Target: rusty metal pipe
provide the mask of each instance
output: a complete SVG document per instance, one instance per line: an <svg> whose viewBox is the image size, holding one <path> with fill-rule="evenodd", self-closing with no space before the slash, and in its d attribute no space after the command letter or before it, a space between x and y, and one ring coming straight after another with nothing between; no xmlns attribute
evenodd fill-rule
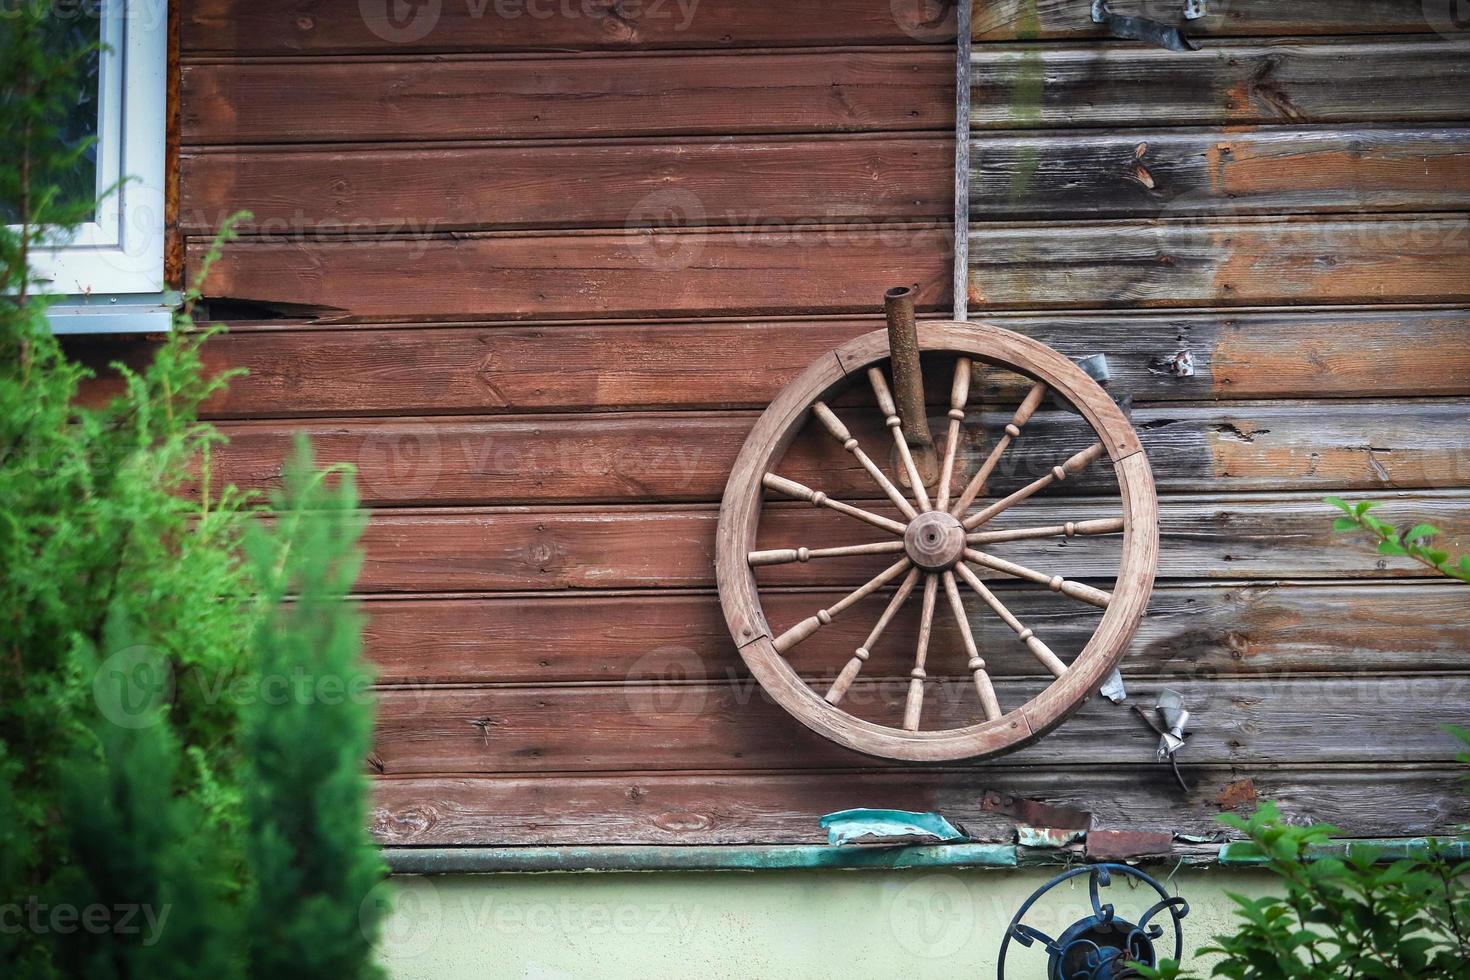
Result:
<svg viewBox="0 0 1470 980"><path fill-rule="evenodd" d="M933 436L928 429L916 321L913 289L906 286L891 288L884 295L896 403L902 423L901 431L910 446L934 451Z"/></svg>

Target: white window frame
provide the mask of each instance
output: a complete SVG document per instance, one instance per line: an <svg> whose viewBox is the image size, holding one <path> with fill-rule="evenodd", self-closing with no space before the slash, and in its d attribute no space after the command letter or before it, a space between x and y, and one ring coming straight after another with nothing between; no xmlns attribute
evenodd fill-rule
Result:
<svg viewBox="0 0 1470 980"><path fill-rule="evenodd" d="M37 290L59 296L49 313L53 333L114 333L168 331L176 298L164 283L167 62L167 0L100 0L100 37L106 48L99 57L97 188L100 199L94 219L65 236L46 242L32 256L32 271L40 280Z"/></svg>

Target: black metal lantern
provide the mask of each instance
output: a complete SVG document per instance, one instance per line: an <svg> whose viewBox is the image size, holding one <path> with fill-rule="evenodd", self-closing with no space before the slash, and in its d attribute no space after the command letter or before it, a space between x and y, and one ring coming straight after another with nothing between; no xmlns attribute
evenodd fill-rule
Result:
<svg viewBox="0 0 1470 980"><path fill-rule="evenodd" d="M1165 928L1152 920L1167 910L1173 925L1173 959L1179 959L1182 951L1182 921L1190 907L1182 897L1170 896L1156 879L1134 868L1119 864L1103 864L1073 869L1054 878L1030 896L1010 922L1001 945L998 969L999 980L1005 980L1005 968L1011 940L1027 948L1039 942L1048 953L1047 980L1120 980L1138 975L1133 965L1156 966L1159 958L1155 941L1163 937ZM1021 921L1036 903L1059 884L1085 874L1089 876L1089 894L1093 914L1073 923L1056 939ZM1150 886L1160 897L1135 923L1117 915L1113 904L1101 901L1101 890L1112 885L1114 872Z"/></svg>

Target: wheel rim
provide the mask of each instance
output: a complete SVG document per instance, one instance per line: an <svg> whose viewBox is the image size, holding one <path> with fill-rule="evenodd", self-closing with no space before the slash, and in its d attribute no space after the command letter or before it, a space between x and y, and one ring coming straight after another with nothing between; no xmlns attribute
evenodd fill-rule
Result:
<svg viewBox="0 0 1470 980"><path fill-rule="evenodd" d="M1157 509L1152 476L1135 432L1106 392L1061 353L1023 336L984 323L925 323L918 330L921 352L959 356L945 449L945 474L953 468L955 436L965 416L958 373L966 358L1018 372L1033 382L1031 412L1040 404L1035 383L1069 401L1095 432L1097 444L1057 465L1051 483L1107 457L1116 475L1121 502L1122 555L1111 594L980 552L974 539L992 516L1023 503L1042 486L986 516L993 502L975 511L943 474L932 499L916 478L906 447L899 449L900 470L908 470L912 498L862 460L866 453L824 401L847 383L869 383L868 369L888 362L887 334L881 330L858 338L819 359L778 394L751 432L732 470L722 506L717 541L717 580L726 620L747 667L772 698L807 727L856 751L883 758L933 762L994 756L1023 747L1055 728L1094 693L1121 659L1143 613L1153 581L1157 555ZM1004 605L968 570L972 564L1046 584L1074 599L1105 607L1102 619L1080 654L1040 694L1005 711L996 704L982 651L976 649L955 595L962 591L1005 619ZM801 498L871 525L874 542L867 550L829 549L825 551L887 555L892 564L867 584L788 630L773 633L766 620L755 575L757 565L827 558L824 549L791 548L760 552L755 546L765 493ZM876 626L880 638L898 607L919 597L921 617L902 728L884 725L848 713L839 706L847 688L837 689L837 704L827 700L845 677L850 686L866 661L860 646L832 688L820 693L792 666L801 642L853 607L891 585L897 586ZM905 519L885 518L779 476L780 464L795 434L814 416L855 457ZM964 727L924 731L921 724L929 630L948 607L971 657L967 665L988 720ZM956 508L963 514L968 551L955 561L955 522L941 516ZM1045 666L1045 644L1028 629L1006 623ZM879 405L896 435L896 413L877 389ZM988 458L992 467L1010 444L1003 438ZM965 489L978 488L984 478L973 478Z"/></svg>

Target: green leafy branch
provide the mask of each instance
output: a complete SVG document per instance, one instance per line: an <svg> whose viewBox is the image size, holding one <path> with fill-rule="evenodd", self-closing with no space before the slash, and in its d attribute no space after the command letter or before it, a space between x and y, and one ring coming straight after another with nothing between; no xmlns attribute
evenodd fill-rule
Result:
<svg viewBox="0 0 1470 980"><path fill-rule="evenodd" d="M1369 512L1379 504L1372 501L1350 503L1336 497L1327 497L1324 501L1342 511L1345 516L1337 518L1333 525L1336 531L1366 531L1378 541L1378 554L1389 556L1401 556L1408 557L1448 577L1470 584L1470 555L1462 555L1456 560L1447 552L1433 547L1432 540L1442 534L1439 528L1426 523L1417 524L1402 534L1392 525L1376 518Z"/></svg>

